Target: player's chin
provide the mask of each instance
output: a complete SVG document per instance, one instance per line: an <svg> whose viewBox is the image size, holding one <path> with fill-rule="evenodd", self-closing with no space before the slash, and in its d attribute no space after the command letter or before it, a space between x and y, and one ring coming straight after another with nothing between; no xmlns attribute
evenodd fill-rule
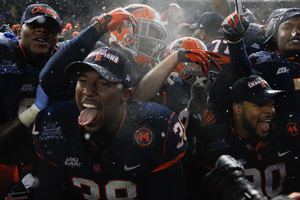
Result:
<svg viewBox="0 0 300 200"><path fill-rule="evenodd" d="M97 120L85 126L84 127L86 131L90 133L94 133L98 132L103 128L103 124L101 120L101 119L98 118Z"/></svg>
<svg viewBox="0 0 300 200"><path fill-rule="evenodd" d="M258 137L258 138L263 139L267 138L269 134L269 131L257 131L256 134Z"/></svg>
<svg viewBox="0 0 300 200"><path fill-rule="evenodd" d="M47 54L49 54L51 51L49 46L38 46L34 51L35 54L38 55L42 55L40 56Z"/></svg>
<svg viewBox="0 0 300 200"><path fill-rule="evenodd" d="M92 133L96 133L100 131L101 127L102 126L96 126L86 125L85 127L84 125L84 130L85 128L86 132Z"/></svg>

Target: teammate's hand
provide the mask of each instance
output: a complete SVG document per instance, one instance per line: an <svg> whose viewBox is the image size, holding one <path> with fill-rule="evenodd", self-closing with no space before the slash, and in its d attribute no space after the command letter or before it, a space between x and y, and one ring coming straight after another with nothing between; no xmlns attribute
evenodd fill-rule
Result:
<svg viewBox="0 0 300 200"><path fill-rule="evenodd" d="M205 109L202 119L202 122L200 124L201 127L203 127L207 125L212 124L216 122L216 120L213 113L207 109Z"/></svg>
<svg viewBox="0 0 300 200"><path fill-rule="evenodd" d="M236 13L232 13L224 20L222 24L223 30L223 34L226 39L230 42L232 43L236 43L240 41L243 37L245 32L249 26L249 21L241 16L239 18L239 15ZM241 20L240 18L241 17Z"/></svg>
<svg viewBox="0 0 300 200"><path fill-rule="evenodd" d="M49 105L50 99L41 87L42 86L38 85L36 95L36 99L35 104L38 109L41 110L45 108Z"/></svg>
<svg viewBox="0 0 300 200"><path fill-rule="evenodd" d="M209 66L211 64L217 69L221 71L222 70L221 68L214 59L215 58L219 58L223 57L219 54L214 52L201 50L197 49L192 49L188 50L184 49L179 49L178 52L178 59L177 57L178 63L183 62L193 62L197 64L201 65L202 70L206 76L208 76Z"/></svg>
<svg viewBox="0 0 300 200"><path fill-rule="evenodd" d="M103 34L109 31L112 31L120 28L124 26L125 24L126 23L131 24L133 29L133 33L134 33L138 32L139 28L138 22L136 20L133 15L132 16L129 12L122 8L117 8L107 13L105 13L99 17L100 26L100 30L102 33Z"/></svg>

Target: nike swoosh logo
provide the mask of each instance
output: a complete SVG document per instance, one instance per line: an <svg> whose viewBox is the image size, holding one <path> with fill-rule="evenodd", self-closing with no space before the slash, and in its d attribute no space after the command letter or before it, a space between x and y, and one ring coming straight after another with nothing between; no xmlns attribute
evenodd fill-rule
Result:
<svg viewBox="0 0 300 200"><path fill-rule="evenodd" d="M282 152L278 152L278 156L281 157L291 152L292 151L288 151L281 153Z"/></svg>
<svg viewBox="0 0 300 200"><path fill-rule="evenodd" d="M142 165L140 164L135 166L129 167L128 168L127 163L124 167L125 172L126 171L129 171L137 168Z"/></svg>

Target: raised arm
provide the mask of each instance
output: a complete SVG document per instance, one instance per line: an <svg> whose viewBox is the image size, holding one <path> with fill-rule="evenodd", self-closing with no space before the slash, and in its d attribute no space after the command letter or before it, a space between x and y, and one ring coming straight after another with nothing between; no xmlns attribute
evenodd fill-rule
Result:
<svg viewBox="0 0 300 200"><path fill-rule="evenodd" d="M227 39L229 49L230 65L233 73L238 76L246 76L250 75L254 73L251 66L250 61L245 48L243 39L245 31L246 31L249 25L249 22L245 20L240 18L237 13L232 13L224 20L222 24L224 37Z"/></svg>
<svg viewBox="0 0 300 200"><path fill-rule="evenodd" d="M133 94L132 99L135 100L146 101L150 101L162 87L164 83L167 79L170 74L177 65L177 56L178 52L174 52L153 68L145 75L136 88Z"/></svg>
<svg viewBox="0 0 300 200"><path fill-rule="evenodd" d="M119 28L124 26L125 20L132 25L134 31L138 31L138 25L134 17L128 12L121 8L116 9L111 11L100 16L98 21L96 22L90 27L83 31L76 37L70 41L59 50L48 62L41 72L39 77L40 79L40 83L46 94L47 94L52 98L58 100L63 100L71 96L74 91L74 87L75 83L74 78L69 76L64 73L65 68L71 63L75 61L82 61L88 54L92 49L94 45L102 35L108 32Z"/></svg>
<svg viewBox="0 0 300 200"><path fill-rule="evenodd" d="M212 57L219 57L220 55L213 52L196 49L191 49L189 50L185 49L181 49L174 52L167 57L161 62L149 71L143 78L138 85L132 97L133 100L149 101L157 94L173 70L176 68L178 63L183 62L192 62L201 65L202 70L207 77L208 75L208 70L210 64L219 70L221 70L219 66Z"/></svg>

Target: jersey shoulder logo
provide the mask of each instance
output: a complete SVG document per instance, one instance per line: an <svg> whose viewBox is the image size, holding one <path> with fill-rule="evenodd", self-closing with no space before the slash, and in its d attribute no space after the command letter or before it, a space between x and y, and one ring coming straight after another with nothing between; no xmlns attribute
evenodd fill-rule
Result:
<svg viewBox="0 0 300 200"><path fill-rule="evenodd" d="M289 73L289 69L286 68L288 67L281 67L279 68L278 69L276 75L282 74L285 73Z"/></svg>
<svg viewBox="0 0 300 200"><path fill-rule="evenodd" d="M288 134L286 135L293 136L297 136L299 133L299 128L297 124L293 122L288 123L286 126L286 130L284 131Z"/></svg>
<svg viewBox="0 0 300 200"><path fill-rule="evenodd" d="M137 146L145 148L148 147L152 146L153 143L155 139L155 136L154 132L152 128L148 126L138 126L133 133L132 137L133 141Z"/></svg>

